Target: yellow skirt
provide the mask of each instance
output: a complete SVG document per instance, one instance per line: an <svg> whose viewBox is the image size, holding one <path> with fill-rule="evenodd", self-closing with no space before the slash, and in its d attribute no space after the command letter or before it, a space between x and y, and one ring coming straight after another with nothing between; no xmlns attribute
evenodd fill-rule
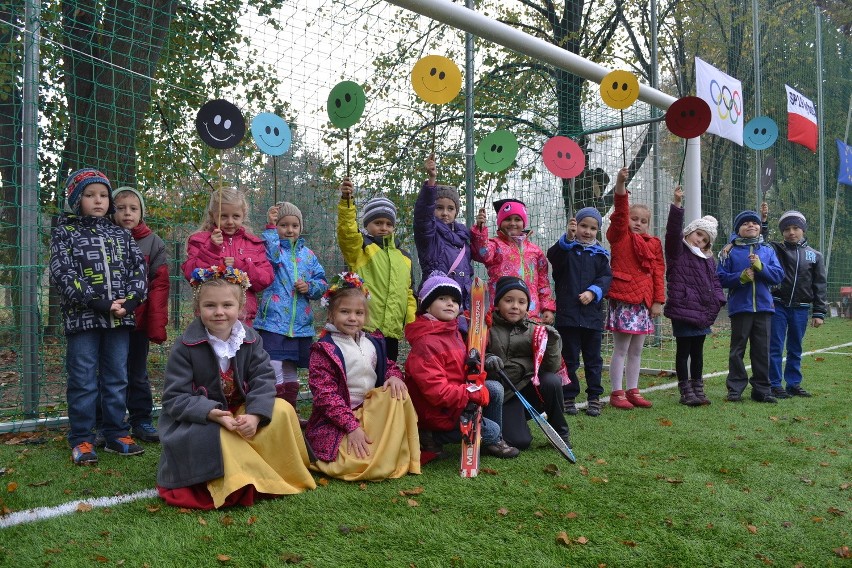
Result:
<svg viewBox="0 0 852 568"><path fill-rule="evenodd" d="M258 429L254 438L248 441L235 432L220 428L220 440L224 464L224 476L206 483L213 500L215 507L219 508L230 493L252 484L258 492L274 495L283 495L300 493L307 489L316 489L316 483L307 467L309 462L304 440L294 408L284 400L276 398L271 423ZM245 414L245 408L243 404L236 414Z"/></svg>
<svg viewBox="0 0 852 568"><path fill-rule="evenodd" d="M408 473L420 474L420 452L416 413L410 398L400 400L392 398L390 389L375 388L367 393L363 405L353 412L372 443L369 447L370 455L361 459L348 452L348 435L344 436L340 443L337 459L333 462L318 461L310 466L330 477L351 481L376 481L391 478L398 478Z"/></svg>

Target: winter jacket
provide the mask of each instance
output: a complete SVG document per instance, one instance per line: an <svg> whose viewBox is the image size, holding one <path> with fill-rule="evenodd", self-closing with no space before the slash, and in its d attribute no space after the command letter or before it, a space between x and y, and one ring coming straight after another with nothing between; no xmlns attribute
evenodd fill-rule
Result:
<svg viewBox="0 0 852 568"><path fill-rule="evenodd" d="M167 339L168 305L170 284L166 250L164 241L141 220L131 233L146 261L148 280L148 288L147 299L135 311L136 331L144 332L149 340L157 344L162 344Z"/></svg>
<svg viewBox="0 0 852 568"><path fill-rule="evenodd" d="M271 285L263 291L258 308L258 312L253 323L253 328L291 337L311 337L315 336L314 321L310 300L318 300L328 287L324 270L313 251L304 245L304 239L300 238L294 243L287 239L281 239L275 228L267 228L262 235L266 243L266 253L275 275ZM310 286L306 295L295 291L294 284L300 278Z"/></svg>
<svg viewBox="0 0 852 568"><path fill-rule="evenodd" d="M471 258L471 238L469 229L457 220L448 225L434 216L436 200L437 186L429 186L425 182L414 205L414 236L423 282L427 279L432 272L437 270L447 274L459 284L462 290L462 310L470 310L470 295L473 273ZM452 272L450 270L462 251L462 257Z"/></svg>
<svg viewBox="0 0 852 568"><path fill-rule="evenodd" d="M594 245L586 246L574 240L568 240L564 234L547 252L547 257L553 268L557 306L555 321L556 327L579 327L602 331L604 318L602 300L610 288L612 277L609 261L609 253L597 241ZM580 302L579 297L584 291L592 291L595 296L595 300L585 305Z"/></svg>
<svg viewBox="0 0 852 568"><path fill-rule="evenodd" d="M763 243L761 238L761 242L751 245L733 245L728 254L724 250L720 253L717 271L721 285L728 290L728 311L730 317L740 313L774 312L774 304L769 287L779 284L784 276L784 272L772 247ZM749 255L753 252L757 254L763 266L762 270L754 270L755 281L743 283L741 279L742 273L750 266Z"/></svg>
<svg viewBox="0 0 852 568"><path fill-rule="evenodd" d="M197 317L175 342L166 366L161 412L158 423L161 442L161 451L156 485L166 488L181 488L209 481L224 476L224 470L220 439L221 425L207 420L207 415L213 409L227 410L228 406L223 390L219 365L203 324ZM275 397L275 381L273 369L257 332L246 326L246 337L231 364L235 386L245 399L246 413L260 416L259 428L270 424Z"/></svg>
<svg viewBox="0 0 852 568"><path fill-rule="evenodd" d="M466 347L458 328L457 320L442 322L422 315L406 327L405 334L407 340L411 345L411 350L405 364L405 381L418 417L418 424L421 429L441 431L450 431L458 429L460 415L469 402L469 392L466 387L466 376L464 363L466 356Z"/></svg>
<svg viewBox="0 0 852 568"><path fill-rule="evenodd" d="M199 231L190 235L187 241L187 259L181 266L187 281L191 278L194 269L221 265L225 257L234 257L234 268L246 271L252 286L247 290L244 323L251 325L257 311L257 295L272 283L274 276L272 268L267 259L264 240L241 227L233 235L225 236L222 246L215 245L210 238L212 233L208 231Z"/></svg>
<svg viewBox="0 0 852 568"><path fill-rule="evenodd" d="M323 461L332 462L337 459L339 446L343 437L360 426L352 411L347 381L346 367L342 352L333 339L331 333L327 333L311 346L309 373L309 387L313 396L313 409L305 431L306 437L317 458ZM392 377L402 378L402 373L394 362L387 359L387 352L384 339L380 332L366 336L375 347L377 358L376 369L377 381L375 387L382 387L386 380Z"/></svg>
<svg viewBox="0 0 852 568"><path fill-rule="evenodd" d="M351 271L359 274L364 280L371 295L369 314L368 331L380 330L385 336L396 339L402 338L404 326L415 319L416 302L413 292L412 262L407 252L399 248L393 234L383 238L375 238L358 230L355 205L342 199L338 206L337 238L344 260Z"/></svg>
<svg viewBox="0 0 852 568"><path fill-rule="evenodd" d="M65 335L84 331L128 326L135 327L134 310L145 299L147 291L147 274L144 257L128 231L115 225L106 217L67 215L60 216L51 236L50 280L59 292ZM109 310L112 301L124 298L133 304L126 315L120 318L113 317Z"/></svg>
<svg viewBox="0 0 852 568"><path fill-rule="evenodd" d="M513 324L507 321L498 313L494 312L492 316L493 324L489 331L489 339L486 351L501 358L504 363L504 373L520 391L531 381L534 372L534 366L532 342L534 327L541 324L525 319ZM540 366L539 372L557 373L562 363L561 351L562 347L561 337L554 327L545 326L548 332L548 340L543 359ZM504 397L504 402L510 400L515 394L507 390Z"/></svg>
<svg viewBox="0 0 852 568"><path fill-rule="evenodd" d="M665 283L664 279L665 269L662 246L660 239L649 234L633 233L629 227L629 204L628 195L615 194L615 210L611 217L611 224L607 231L607 238L611 247L611 264L613 280L607 297L628 304L643 304L649 308L655 303L665 304Z"/></svg>
<svg viewBox="0 0 852 568"><path fill-rule="evenodd" d="M556 311L556 302L551 289L548 273L549 269L547 258L541 249L529 240L531 233L515 239L498 230L496 237L488 239L488 227L475 225L471 228L472 242L472 260L483 263L486 267L489 278L489 298L493 305L496 283L501 276L516 276L524 280L530 292L529 316L537 319L543 311Z"/></svg>
<svg viewBox="0 0 852 568"><path fill-rule="evenodd" d="M788 308L797 307L812 307L812 318L825 319L827 312L826 294L827 284L825 267L822 254L810 246L805 238L800 243L792 244L785 241L768 243L774 250L784 271L784 277L781 283L773 287L771 291L775 302ZM769 231L763 224L762 233L765 238Z"/></svg>
<svg viewBox="0 0 852 568"><path fill-rule="evenodd" d="M703 329L712 325L726 300L716 272L716 263L712 256L697 256L685 241L683 235L684 209L673 204L670 207L665 236L666 272L668 284L668 301L664 308L664 315L670 319L682 321Z"/></svg>

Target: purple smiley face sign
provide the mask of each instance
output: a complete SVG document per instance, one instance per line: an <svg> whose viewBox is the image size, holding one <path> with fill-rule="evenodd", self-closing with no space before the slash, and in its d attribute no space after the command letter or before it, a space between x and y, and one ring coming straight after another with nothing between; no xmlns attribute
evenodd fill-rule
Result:
<svg viewBox="0 0 852 568"><path fill-rule="evenodd" d="M551 173L560 178L565 179L570 179L575 177L581 173L585 168L586 164L585 155L579 145L573 139L563 136L554 136L545 143L542 149L542 157L544 164Z"/></svg>

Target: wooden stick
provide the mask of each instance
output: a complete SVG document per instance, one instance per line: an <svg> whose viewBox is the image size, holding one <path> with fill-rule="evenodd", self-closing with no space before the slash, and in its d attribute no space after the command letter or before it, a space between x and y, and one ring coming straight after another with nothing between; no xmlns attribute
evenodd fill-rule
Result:
<svg viewBox="0 0 852 568"><path fill-rule="evenodd" d="M624 119L623 110L620 111L621 117L621 131L622 145L623 163L623 167L627 167L626 160L626 146L624 128Z"/></svg>
<svg viewBox="0 0 852 568"><path fill-rule="evenodd" d="M347 127L346 132L346 164L346 178L349 179L350 173L350 128ZM347 209L350 205L350 198L347 194Z"/></svg>
<svg viewBox="0 0 852 568"><path fill-rule="evenodd" d="M273 168L274 190L274 204L278 204L278 194L277 189L278 191L277 178L277 156L273 156Z"/></svg>

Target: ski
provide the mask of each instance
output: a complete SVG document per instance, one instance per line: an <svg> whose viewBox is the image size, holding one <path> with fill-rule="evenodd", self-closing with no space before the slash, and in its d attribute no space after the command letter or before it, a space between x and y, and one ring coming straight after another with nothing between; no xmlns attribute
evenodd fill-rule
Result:
<svg viewBox="0 0 852 568"><path fill-rule="evenodd" d="M487 338L487 331L485 317L487 307L486 302L485 284L479 277L475 277L472 285L471 297L470 321L467 338L468 354L466 362L466 371L469 391L485 388L484 382L486 374L484 370L484 351ZM471 402L460 415L460 430L462 435L460 473L461 477L476 477L479 471L482 407Z"/></svg>

